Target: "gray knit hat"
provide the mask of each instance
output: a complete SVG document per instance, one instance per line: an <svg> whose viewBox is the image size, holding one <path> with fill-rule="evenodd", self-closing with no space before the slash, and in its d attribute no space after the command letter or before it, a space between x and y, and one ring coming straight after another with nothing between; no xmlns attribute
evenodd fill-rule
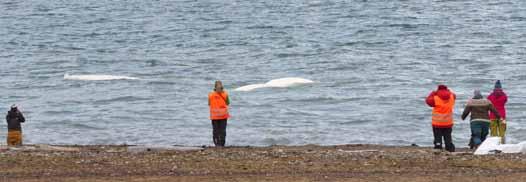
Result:
<svg viewBox="0 0 526 182"><path fill-rule="evenodd" d="M482 99L483 97L480 91L480 89L479 91L478 89L474 91L474 95L473 99Z"/></svg>

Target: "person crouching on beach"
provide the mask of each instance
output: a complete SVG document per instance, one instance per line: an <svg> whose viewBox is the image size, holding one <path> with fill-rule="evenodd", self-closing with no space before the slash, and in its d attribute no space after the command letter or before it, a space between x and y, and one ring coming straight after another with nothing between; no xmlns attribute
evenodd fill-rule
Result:
<svg viewBox="0 0 526 182"><path fill-rule="evenodd" d="M471 114L470 122L471 130L472 142L470 142L470 149L476 149L484 141L489 133L490 120L489 117L489 112L491 112L498 118L500 118L500 115L493 105L489 100L483 98L479 90L474 90L474 97L468 101L462 114L462 120L465 120L468 115Z"/></svg>
<svg viewBox="0 0 526 182"><path fill-rule="evenodd" d="M226 134L227 120L230 116L228 110L228 106L230 103L229 97L226 91L224 91L223 85L221 81L215 81L214 91L209 93L208 99L208 103L210 108L210 118L212 123L213 129L213 141L215 146L224 147L226 140Z"/></svg>
<svg viewBox="0 0 526 182"><path fill-rule="evenodd" d="M438 85L438 89L436 91L432 91L426 99L426 103L433 108L432 115L432 124L434 139L434 149L442 149L442 138L445 144L445 149L450 152L455 152L455 147L452 141L452 137L453 117L453 110L456 98L456 95L451 91L444 85Z"/></svg>
<svg viewBox="0 0 526 182"><path fill-rule="evenodd" d="M12 105L6 116L6 121L8 126L7 145L10 146L17 146L22 145L22 132L21 123L25 122L25 119L23 115L18 109L16 105Z"/></svg>
<svg viewBox="0 0 526 182"><path fill-rule="evenodd" d="M495 115L496 114L490 113L490 115L489 115L491 122L490 124L491 136L497 136L502 138L501 143L505 143L506 121L506 111L505 107L508 98L506 94L503 90L502 88L501 81L497 79L493 92L488 96L488 100L490 100L500 115L500 118Z"/></svg>

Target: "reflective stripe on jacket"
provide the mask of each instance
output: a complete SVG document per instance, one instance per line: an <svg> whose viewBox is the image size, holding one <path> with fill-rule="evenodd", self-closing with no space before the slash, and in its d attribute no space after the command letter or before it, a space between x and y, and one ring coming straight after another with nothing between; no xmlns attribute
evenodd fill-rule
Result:
<svg viewBox="0 0 526 182"><path fill-rule="evenodd" d="M443 100L438 96L434 96L435 107L433 108L432 117L432 124L434 127L445 128L449 128L453 126L453 110L455 102L455 98L453 94L451 94L450 98L447 100Z"/></svg>

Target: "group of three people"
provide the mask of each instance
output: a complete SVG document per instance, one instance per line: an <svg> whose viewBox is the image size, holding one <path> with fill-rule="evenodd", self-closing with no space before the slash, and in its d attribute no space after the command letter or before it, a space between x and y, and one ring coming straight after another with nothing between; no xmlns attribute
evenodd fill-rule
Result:
<svg viewBox="0 0 526 182"><path fill-rule="evenodd" d="M486 138L489 133L489 129L491 128L491 136L498 136L502 138L502 144L504 140L506 128L506 112L505 105L507 101L507 96L503 90L499 79L495 84L493 92L485 99L482 95L479 90L475 90L473 98L469 99L461 116L462 120L466 119L468 115L471 115L470 119L471 137L469 144L471 149L477 148ZM451 136L453 124L453 110L456 99L456 95L444 85L439 85L437 91L432 91L426 99L426 103L433 108L432 117L432 124L434 139L434 149L442 149L442 143L444 143L446 151L454 152L455 148Z"/></svg>

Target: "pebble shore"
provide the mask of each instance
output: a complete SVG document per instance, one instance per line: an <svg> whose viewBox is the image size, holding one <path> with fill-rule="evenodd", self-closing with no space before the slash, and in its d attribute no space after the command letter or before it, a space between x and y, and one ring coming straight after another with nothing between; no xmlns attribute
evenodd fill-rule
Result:
<svg viewBox="0 0 526 182"><path fill-rule="evenodd" d="M482 156L476 156L466 149L453 153L434 150L430 148L413 146L404 147L398 146L358 145L323 146L310 145L304 146L237 147L217 148L213 147L113 146L65 146L32 145L13 148L0 145L0 181L87 181L94 182L117 181L309 181L509 181L526 181L526 154L501 154Z"/></svg>

